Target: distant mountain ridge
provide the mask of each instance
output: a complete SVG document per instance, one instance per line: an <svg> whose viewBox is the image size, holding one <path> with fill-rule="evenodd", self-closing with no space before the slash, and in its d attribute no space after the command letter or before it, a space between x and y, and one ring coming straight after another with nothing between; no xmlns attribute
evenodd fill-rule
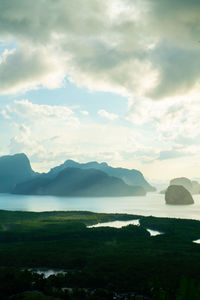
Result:
<svg viewBox="0 0 200 300"><path fill-rule="evenodd" d="M185 177L181 177L179 178L175 178L171 180L170 181L170 185L180 185L187 189L191 194L200 194L200 184L196 181L192 181L189 179Z"/></svg>
<svg viewBox="0 0 200 300"><path fill-rule="evenodd" d="M125 196L141 196L146 194L145 190L141 187L136 187L130 186L123 182L121 179L109 176L105 173L99 170L91 169L69 168L64 169L58 173L57 177L52 178L48 176L44 175L39 176L27 182L16 185L13 193L20 194L52 195L57 196L73 196L100 197Z"/></svg>
<svg viewBox="0 0 200 300"><path fill-rule="evenodd" d="M97 162L79 163L72 160L68 160L61 164L61 165L51 169L48 174L50 176L54 176L62 170L69 167L74 167L84 169L89 169L94 168L92 169L100 170L104 172L110 176L113 176L121 179L127 184L133 186L140 186L144 188L146 192L152 192L156 190L155 188L148 183L141 172L137 170L133 169L132 170L123 168L116 168L109 166L106 162L100 163Z"/></svg>
<svg viewBox="0 0 200 300"><path fill-rule="evenodd" d="M141 172L134 170L130 170L122 168L113 168L106 163L91 162L83 164L78 163L72 160L68 160L64 163L52 169L47 173L37 173L32 170L28 157L22 153L18 154L5 156L0 157L0 193L33 194L65 196L67 195L88 196L120 196L145 195L147 191L155 190L145 179Z"/></svg>

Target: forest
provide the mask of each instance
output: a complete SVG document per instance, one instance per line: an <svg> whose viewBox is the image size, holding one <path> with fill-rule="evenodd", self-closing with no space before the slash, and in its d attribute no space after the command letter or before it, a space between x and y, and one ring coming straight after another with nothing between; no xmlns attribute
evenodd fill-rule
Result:
<svg viewBox="0 0 200 300"><path fill-rule="evenodd" d="M200 245L192 242L200 237L200 222L193 220L148 217L126 214L101 214L89 212L45 212L37 213L33 212L7 211L1 210L0 216L0 299L136 299L137 295L143 299L187 299L189 294L191 299L200 299ZM86 226L103 222L121 220L132 220L140 219L140 226L130 225L120 228L104 227L90 228ZM53 275L47 278L33 271L32 268L41 268L66 270L63 274ZM152 237L146 228L159 231L163 233Z"/></svg>

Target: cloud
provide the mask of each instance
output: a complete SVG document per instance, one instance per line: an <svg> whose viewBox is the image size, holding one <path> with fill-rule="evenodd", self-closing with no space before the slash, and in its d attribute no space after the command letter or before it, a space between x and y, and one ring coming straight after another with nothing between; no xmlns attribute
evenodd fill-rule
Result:
<svg viewBox="0 0 200 300"><path fill-rule="evenodd" d="M175 150L171 150L169 151L161 151L159 155L158 160L162 160L173 159L185 156L187 156L188 153L183 153Z"/></svg>
<svg viewBox="0 0 200 300"><path fill-rule="evenodd" d="M159 45L152 55L151 60L153 64L159 72L159 82L157 86L153 90L148 93L148 96L153 99L158 99L166 98L169 96L176 95L178 94L183 95L193 88L199 82L200 76L200 46L198 50L192 49L185 49L180 47L176 47L173 45L168 45L165 41L165 43Z"/></svg>
<svg viewBox="0 0 200 300"><path fill-rule="evenodd" d="M20 124L22 125L15 124L15 127L18 128L18 134L10 139L10 143L9 147L10 151L10 154L20 153L23 152L28 153L31 157L36 154L37 156L41 156L43 157L45 156L47 152L40 142L36 139L32 137L30 127L29 127L24 124Z"/></svg>
<svg viewBox="0 0 200 300"><path fill-rule="evenodd" d="M14 104L6 106L5 112L8 117L15 117L17 116L25 120L29 123L40 123L53 122L58 120L72 126L78 126L79 122L78 118L74 115L74 113L71 108L70 108L66 106L46 105L37 104L33 103L26 99L22 100L18 100L14 101Z"/></svg>
<svg viewBox="0 0 200 300"><path fill-rule="evenodd" d="M152 26L158 35L162 35L165 39L170 41L175 45L179 45L186 49L198 49L200 45L198 45L200 29L199 25L199 21L200 5L198 0L192 0L189 2L186 0L162 0L158 1L154 0L148 0L150 11L150 17L152 24ZM157 25L160 24L159 28Z"/></svg>
<svg viewBox="0 0 200 300"><path fill-rule="evenodd" d="M103 109L102 109L98 111L98 115L109 120L116 120L118 117L119 116L113 113L110 113Z"/></svg>
<svg viewBox="0 0 200 300"><path fill-rule="evenodd" d="M10 124L10 133L7 132L7 138L9 139L8 152L10 153L25 152L30 158L34 169L42 171L47 170L54 165L58 164L69 158L81 161L88 161L92 160L107 161L113 164L119 164L124 161L129 152L129 162L137 162L138 157L142 157L142 151L152 156L152 151L141 145L141 140L143 140L143 136L131 127L120 124L120 122L95 122L88 117L86 122L79 120L71 109L65 106L59 106L41 105L33 103L26 99L15 101L13 105L6 105L4 110L10 119L2 119L1 128L3 132L5 127L8 128L8 121ZM126 145L126 150L124 150L124 145ZM108 116L113 118L112 114Z"/></svg>
<svg viewBox="0 0 200 300"><path fill-rule="evenodd" d="M52 55L48 50L40 47L40 49L35 49L27 45L28 46L19 49L7 50L4 51L0 59L0 89L3 93L7 93L14 94L18 92L24 92L30 89L36 89L42 86L51 89L63 86L62 85L64 74L65 74L60 63L56 57Z"/></svg>
<svg viewBox="0 0 200 300"><path fill-rule="evenodd" d="M65 106L42 105L33 103L26 99L16 101L11 105L5 105L4 113L12 126L12 132L7 134L10 138L8 149L11 154L22 152L26 153L32 161L34 166L37 168L38 162L42 163L42 169L39 165L40 170L47 168L55 163L55 157L60 155L71 143L76 147L74 140L76 141L75 135L79 130L80 123L79 120L74 113L72 109ZM63 143L58 143L59 139L61 139ZM6 125L6 130L8 130L8 125Z"/></svg>
<svg viewBox="0 0 200 300"><path fill-rule="evenodd" d="M176 97L169 99L165 101L152 101L148 99L143 99L139 101L134 101L130 100L129 107L129 112L126 118L138 126L148 126L157 133L157 138L165 141L181 141L179 137L184 137L186 142L189 137L190 141L198 137L200 133L200 120L199 97L199 84L193 91L185 96L181 97Z"/></svg>
<svg viewBox="0 0 200 300"><path fill-rule="evenodd" d="M97 0L89 1L74 0L63 1L42 0L34 1L18 0L20 1L0 1L0 35L4 42L15 41L16 49L5 51L1 58L0 69L0 93L13 93L41 87L56 88L64 85L63 81L66 77L80 86L84 86L92 90L100 90L113 92L132 97L147 97L153 99L157 99L186 94L200 81L200 49L199 45L200 27L199 15L200 11L200 3L196 0L189 1L175 0L139 0L135 1L125 0L111 0L107 2Z"/></svg>
<svg viewBox="0 0 200 300"><path fill-rule="evenodd" d="M82 110L79 112L83 115L88 116L89 114L89 112L85 110Z"/></svg>
<svg viewBox="0 0 200 300"><path fill-rule="evenodd" d="M10 119L10 116L8 115L6 110L4 109L0 111L0 113L3 117L5 119Z"/></svg>
<svg viewBox="0 0 200 300"><path fill-rule="evenodd" d="M1 137L4 130L4 123L10 124L10 131L7 135L9 142L8 148L10 153L24 152L30 157L33 168L37 171L46 171L50 168L61 163L69 158L83 162L94 160L102 161L106 161L114 166L122 166L141 170L146 175L166 177L171 176L171 173L177 165L177 175L181 175L184 170L185 162L188 169L195 159L196 163L199 159L197 154L200 152L200 127L198 121L199 117L197 97L192 100L189 105L186 100L181 103L172 101L170 105L165 103L165 101L158 102L148 101L143 103L139 101L138 105L140 104L147 108L148 120L141 115L141 119L145 123L122 122L122 119L116 119L115 122L95 122L88 116L86 122L82 122L81 118L78 120L73 110L65 106L55 106L34 104L28 100L18 100L12 105L6 105L5 110L10 119L1 119ZM185 116L187 110L188 110L191 122L196 122L196 131L192 132L186 121L185 127L180 128L180 122ZM163 173L163 169L169 170ZM160 114L163 119L159 119ZM184 164L182 161L184 156Z"/></svg>
<svg viewBox="0 0 200 300"><path fill-rule="evenodd" d="M102 123L90 120L90 115L86 118L81 118L80 114L87 116L87 112L65 106L56 106L34 104L28 100L20 100L1 108L2 123L17 124L14 128L10 144L10 151L27 150L36 162L42 159L51 158L56 161L69 157L88 160L96 157L101 160L106 159L138 168L145 165L146 171L155 161L155 173L176 157L179 161L183 155L189 166L191 156L195 156L199 152L200 132L199 90L200 84L200 4L198 0L112 0L108 1L92 0L75 0L43 0L33 1L20 0L16 1L0 1L0 40L3 41L0 62L0 94L13 94L41 88L55 89L64 86L67 79L79 86L86 87L91 90L108 91L126 96L129 100L129 111L124 121L111 111L101 110L97 113L102 117ZM103 118L116 121L104 124ZM5 139L2 128L1 136ZM29 129L22 129L22 125ZM183 168L180 162L179 169Z"/></svg>

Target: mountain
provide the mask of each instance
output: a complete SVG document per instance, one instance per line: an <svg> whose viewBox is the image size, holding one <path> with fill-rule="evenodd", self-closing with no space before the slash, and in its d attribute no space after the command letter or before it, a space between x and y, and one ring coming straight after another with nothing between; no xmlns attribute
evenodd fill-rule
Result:
<svg viewBox="0 0 200 300"><path fill-rule="evenodd" d="M142 187L130 186L125 183L121 179L109 176L105 172L91 168L87 169L83 169L69 167L64 169L59 172L54 173L54 176L44 175L37 176L36 178L28 181L24 183L18 183L12 193L21 194L51 195L60 196L84 196L91 197L89 196L98 197L126 196L146 195L146 192Z"/></svg>
<svg viewBox="0 0 200 300"><path fill-rule="evenodd" d="M181 185L170 185L167 189L165 194L165 198L166 204L179 205L185 205L194 204L194 201L189 191Z"/></svg>
<svg viewBox="0 0 200 300"><path fill-rule="evenodd" d="M28 180L34 177L36 174L32 169L29 160L25 154L21 153L22 154L9 155L0 157L0 192L3 193L10 193L17 183Z"/></svg>
<svg viewBox="0 0 200 300"><path fill-rule="evenodd" d="M48 172L48 176L53 177L57 175L60 171L70 167L84 169L93 169L100 170L106 173L107 175L116 177L121 179L127 184L133 186L140 186L144 188L146 192L151 192L156 190L155 188L148 183L141 172L137 170L133 169L131 170L123 168L116 168L109 166L106 162L100 163L97 162L79 163L72 160L68 160L61 164L61 165L51 169L49 173Z"/></svg>
<svg viewBox="0 0 200 300"><path fill-rule="evenodd" d="M21 153L20 154L10 155L0 157L0 193L6 193L33 194L67 196L122 196L145 195L147 191L153 191L154 189L145 179L142 174L142 173L136 170L131 170L120 168L113 168L105 163L92 162L84 164L80 164L71 160L68 160L63 164L52 169L47 173L40 174L33 171L29 160L25 154Z"/></svg>
<svg viewBox="0 0 200 300"><path fill-rule="evenodd" d="M200 192L200 184L196 181L192 181L189 179L185 177L181 177L179 178L175 178L170 181L170 185L180 185L187 189L191 194L199 194Z"/></svg>

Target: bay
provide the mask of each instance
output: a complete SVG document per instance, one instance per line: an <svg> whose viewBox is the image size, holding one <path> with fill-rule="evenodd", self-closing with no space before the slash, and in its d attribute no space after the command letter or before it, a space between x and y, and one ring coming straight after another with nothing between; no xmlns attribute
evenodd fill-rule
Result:
<svg viewBox="0 0 200 300"><path fill-rule="evenodd" d="M139 197L111 197L113 198L106 197L102 198L84 197L66 197L44 196L35 196L4 194L0 194L0 209L5 210L20 211L33 211L37 212L46 211L87 211L109 213L125 213L138 215L162 217L180 218L200 220L200 195L195 195L193 196L195 203L194 205L165 205L164 195L155 193L149 193L145 196Z"/></svg>

